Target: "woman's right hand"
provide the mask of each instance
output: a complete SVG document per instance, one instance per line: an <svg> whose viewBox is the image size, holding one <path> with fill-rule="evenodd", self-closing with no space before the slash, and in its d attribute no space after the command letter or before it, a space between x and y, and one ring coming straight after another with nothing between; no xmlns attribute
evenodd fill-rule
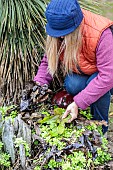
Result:
<svg viewBox="0 0 113 170"><path fill-rule="evenodd" d="M48 85L47 84L41 85L39 83L35 83L37 84L33 87L31 97L32 98L34 102L42 102L48 99L49 94L53 93L52 92L48 87Z"/></svg>
<svg viewBox="0 0 113 170"><path fill-rule="evenodd" d="M76 103L74 102L73 102L69 105L68 106L62 118L63 118L63 119L67 117L69 113L71 115L71 119L68 121L69 123L73 121L73 120L77 118L78 114L78 107Z"/></svg>

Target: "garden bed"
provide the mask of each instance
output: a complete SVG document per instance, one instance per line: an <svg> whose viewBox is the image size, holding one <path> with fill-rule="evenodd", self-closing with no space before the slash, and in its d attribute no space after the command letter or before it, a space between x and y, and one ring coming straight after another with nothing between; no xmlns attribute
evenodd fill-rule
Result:
<svg viewBox="0 0 113 170"><path fill-rule="evenodd" d="M85 110L86 111L79 110L79 114L78 118L71 123L68 123L69 115L66 119L62 119L62 116L65 111L66 110L55 105L51 105L51 98L50 100L51 93L45 93L46 90L48 92L48 88L45 86L40 89L40 93L36 99L37 94L33 87L33 91L29 99L28 94L24 91L20 106L13 106L1 107L0 109L1 117L0 115L1 123L0 122L1 141L0 166L2 170L66 170L100 170L102 169L109 170L113 169L113 143L113 129L112 131L113 123L113 115L111 110L108 136L108 140L103 136L102 131L102 125L108 126L105 121L97 121L91 120L92 116L89 109ZM46 97L42 98L42 94L48 96L48 101ZM32 97L32 102L30 100ZM26 95L28 98L27 100Z"/></svg>

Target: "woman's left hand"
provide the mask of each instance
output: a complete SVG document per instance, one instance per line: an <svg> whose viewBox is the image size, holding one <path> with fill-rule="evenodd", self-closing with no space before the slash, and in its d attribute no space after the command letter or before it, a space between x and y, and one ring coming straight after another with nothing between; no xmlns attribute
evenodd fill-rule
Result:
<svg viewBox="0 0 113 170"><path fill-rule="evenodd" d="M73 121L73 120L77 118L78 112L78 107L75 102L73 102L69 105L68 106L62 118L63 118L63 119L67 117L68 113L69 114L71 115L71 119L68 121L69 123Z"/></svg>

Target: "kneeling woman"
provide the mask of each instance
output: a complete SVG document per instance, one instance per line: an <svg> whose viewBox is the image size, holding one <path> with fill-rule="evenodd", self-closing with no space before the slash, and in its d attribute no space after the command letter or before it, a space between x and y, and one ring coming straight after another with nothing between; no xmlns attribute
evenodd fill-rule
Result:
<svg viewBox="0 0 113 170"><path fill-rule="evenodd" d="M57 74L58 67L58 63L61 62L62 64L62 69L65 77L64 84L65 88L69 94L73 95L73 102L67 107L66 111L63 116L64 119L69 113L71 116L71 121L77 118L78 112L78 108L85 109L90 105L92 115L94 119L99 120L104 120L108 122L108 115L110 102L111 92L110 90L113 88L113 36L111 30L111 26L113 25L113 21L85 10L81 9L77 1L75 0L51 0L46 10L46 16L47 20L46 31L48 35L46 43L46 51L39 68L37 74L33 80L41 84L49 84L55 74ZM107 127L103 126L103 133L107 132Z"/></svg>

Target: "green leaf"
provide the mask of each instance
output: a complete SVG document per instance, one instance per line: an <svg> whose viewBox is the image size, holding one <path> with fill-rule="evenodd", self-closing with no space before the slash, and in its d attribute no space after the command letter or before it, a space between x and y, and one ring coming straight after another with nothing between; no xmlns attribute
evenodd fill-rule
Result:
<svg viewBox="0 0 113 170"><path fill-rule="evenodd" d="M58 125L60 126L57 127L57 130L58 134L63 134L65 129L64 123L63 125L62 123Z"/></svg>

